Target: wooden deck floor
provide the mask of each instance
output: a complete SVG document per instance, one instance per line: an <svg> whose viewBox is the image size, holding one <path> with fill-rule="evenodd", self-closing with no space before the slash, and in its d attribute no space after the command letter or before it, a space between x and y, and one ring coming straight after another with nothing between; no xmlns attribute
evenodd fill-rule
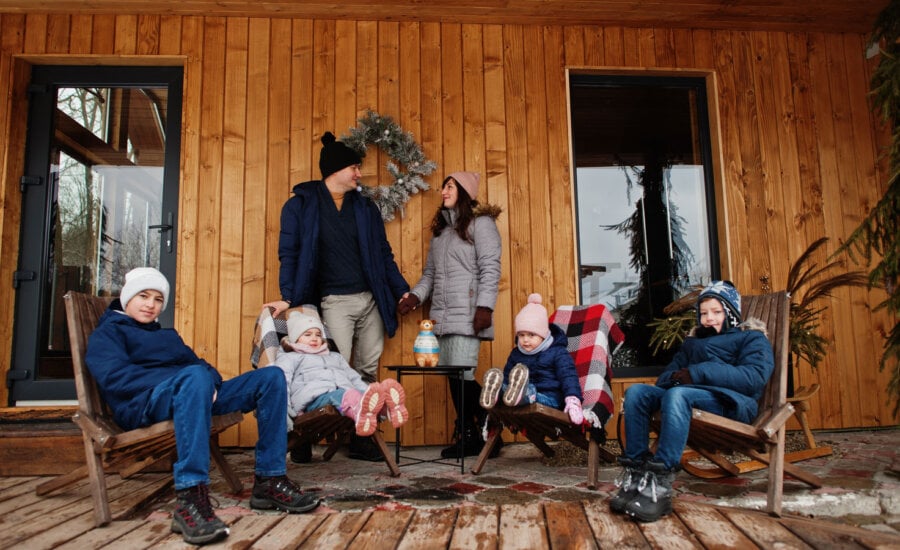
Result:
<svg viewBox="0 0 900 550"><path fill-rule="evenodd" d="M547 500L520 505L467 505L447 508L374 510L293 515L259 513L233 506L220 515L232 525L229 538L209 548L260 549L311 548L405 548L410 549L551 548L900 548L900 537L828 522L793 517L776 519L758 512L677 501L673 515L651 524L639 524L609 512L606 501L560 502ZM34 495L34 488L43 478L28 477L0 478L0 548L72 548L186 548L179 535L171 533L168 513L137 513L138 519L122 519L102 528L94 528L89 491L84 483L62 494L41 498ZM149 473L124 482L115 477L109 479L113 511L118 516L134 516L134 510L145 506L149 498L171 498L171 476ZM167 508L165 502L151 508Z"/></svg>

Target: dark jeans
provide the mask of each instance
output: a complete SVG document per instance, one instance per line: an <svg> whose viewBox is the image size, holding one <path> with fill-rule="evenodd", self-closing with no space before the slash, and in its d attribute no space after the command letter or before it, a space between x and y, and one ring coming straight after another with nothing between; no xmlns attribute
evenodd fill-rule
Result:
<svg viewBox="0 0 900 550"><path fill-rule="evenodd" d="M145 425L167 420L174 420L177 456L174 466L175 489L180 490L200 484L208 484L210 459L209 442L212 416L238 411L246 413L255 409L258 428L258 438L256 449L255 474L262 476L277 476L286 474L287 391L284 373L278 367L268 367L248 372L223 382L216 393L213 378L204 366L197 365L183 368L173 377L155 387L144 413Z"/></svg>
<svg viewBox="0 0 900 550"><path fill-rule="evenodd" d="M708 390L689 385L664 389L653 385L637 384L628 388L625 394L624 405L626 445L625 456L631 460L642 461L649 456L648 442L650 430L650 418L658 411L662 412L659 437L656 451L652 458L657 462L662 462L667 468L673 468L680 463L682 453L687 442L691 418L691 409L695 408L721 415L723 408L716 396Z"/></svg>

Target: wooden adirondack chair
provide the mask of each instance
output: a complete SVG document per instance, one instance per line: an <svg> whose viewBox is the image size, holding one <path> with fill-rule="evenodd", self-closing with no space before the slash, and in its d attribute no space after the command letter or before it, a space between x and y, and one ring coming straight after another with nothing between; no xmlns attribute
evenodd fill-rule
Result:
<svg viewBox="0 0 900 550"><path fill-rule="evenodd" d="M100 526L109 523L112 518L107 493L106 474L116 472L123 477L129 477L175 455L174 423L170 421L160 422L147 427L126 431L116 425L108 408L102 401L96 383L84 362L88 338L112 299L70 291L64 297L78 403L78 410L72 420L82 429L86 460L86 465L66 474L51 479L37 486L36 494L41 496L71 485L88 476L94 507L94 524ZM243 416L239 411L230 414L213 417L210 444L211 456L234 493L242 492L242 484L225 459L218 445L218 433L240 422Z"/></svg>
<svg viewBox="0 0 900 550"><path fill-rule="evenodd" d="M520 432L546 456L551 457L555 453L546 441L563 439L588 452L588 487L592 489L598 485L599 462L601 457L608 462L615 462L615 456L602 446L606 439L605 429L601 426L610 418L613 404L609 382L611 378L610 355L610 340L616 346L624 340L624 336L603 304L585 306L561 306L549 320L561 327L568 337L568 349L574 360L582 386L585 408L594 412L599 426L585 427L572 424L567 414L562 411L539 404L533 404L522 407L507 407L500 402L489 411L489 437L472 470L472 474L479 474L483 468L504 427L515 433Z"/></svg>
<svg viewBox="0 0 900 550"><path fill-rule="evenodd" d="M288 442L291 449L300 444L315 444L323 440L329 443L322 457L326 461L330 460L341 446L348 444L355 431L355 424L352 419L343 415L334 406L328 405L314 411L310 411L296 417ZM275 359L277 349L280 345L280 339L287 334L286 318L291 311L301 311L318 317L318 310L312 306L301 306L283 312L274 319L266 308L258 319L251 352L251 364L256 368L271 364ZM400 471L379 430L370 437L380 451L392 477L400 476Z"/></svg>
<svg viewBox="0 0 900 550"><path fill-rule="evenodd" d="M765 467L769 467L767 503L767 510L771 515L781 516L784 473L815 487L822 487L822 481L816 476L785 460L785 425L796 409L786 396L789 343L789 318L790 298L784 291L759 296L747 295L741 297L743 319L755 317L765 322L774 353L775 368L760 400L758 416L752 424L745 424L701 410L694 409L688 440L689 449L682 458L682 465L687 472L702 477L721 477L721 471L733 476ZM735 452L748 457L750 461L733 462L730 458ZM697 454L711 462L712 466L694 463Z"/></svg>

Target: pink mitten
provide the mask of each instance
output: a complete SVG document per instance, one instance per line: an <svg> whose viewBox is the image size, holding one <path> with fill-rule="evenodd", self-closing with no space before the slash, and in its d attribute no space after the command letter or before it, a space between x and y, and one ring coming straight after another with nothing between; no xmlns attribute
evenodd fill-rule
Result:
<svg viewBox="0 0 900 550"><path fill-rule="evenodd" d="M577 396L569 396L564 399L566 404L564 411L569 415L569 417L572 423L576 425L581 425L584 419L581 401Z"/></svg>

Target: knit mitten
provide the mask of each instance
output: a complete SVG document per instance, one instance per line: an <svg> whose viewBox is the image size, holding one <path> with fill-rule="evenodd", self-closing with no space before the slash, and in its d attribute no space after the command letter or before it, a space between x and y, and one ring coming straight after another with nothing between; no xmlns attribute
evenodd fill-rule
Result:
<svg viewBox="0 0 900 550"><path fill-rule="evenodd" d="M581 425L584 420L581 400L575 396L569 396L565 398L566 405L564 410L569 416L571 422L576 425Z"/></svg>

